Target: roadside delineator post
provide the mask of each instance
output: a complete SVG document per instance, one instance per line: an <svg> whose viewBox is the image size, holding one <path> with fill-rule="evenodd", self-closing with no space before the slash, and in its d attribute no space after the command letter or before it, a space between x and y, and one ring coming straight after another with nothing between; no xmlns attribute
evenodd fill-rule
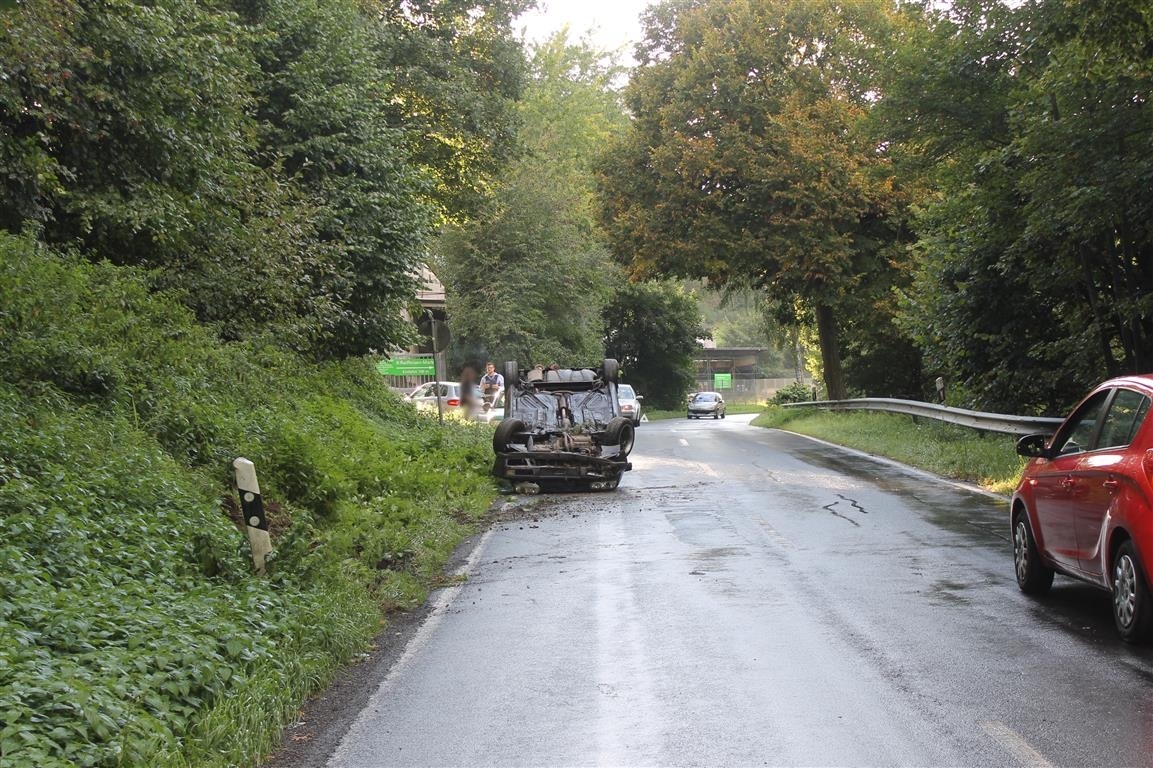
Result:
<svg viewBox="0 0 1153 768"><path fill-rule="evenodd" d="M241 501L241 507L244 517L254 565L256 572L261 575L266 574L266 559L272 548L267 519L263 509L262 499L253 462L244 458L237 458L232 462L236 485Z"/></svg>

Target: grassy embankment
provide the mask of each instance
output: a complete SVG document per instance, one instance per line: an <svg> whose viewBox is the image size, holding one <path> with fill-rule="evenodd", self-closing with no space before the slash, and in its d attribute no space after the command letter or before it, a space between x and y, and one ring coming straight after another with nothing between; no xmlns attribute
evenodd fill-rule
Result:
<svg viewBox="0 0 1153 768"><path fill-rule="evenodd" d="M1025 462L1014 451L1016 437L1009 435L987 433L934 421L887 413L813 411L799 408L787 409L777 407L747 406L742 412L730 407L729 413L761 413L751 422L755 426L785 429L895 460L942 476L979 485L993 492L1009 494L1015 486ZM648 414L651 421L666 418L686 418L683 412L655 411Z"/></svg>
<svg viewBox="0 0 1153 768"><path fill-rule="evenodd" d="M419 605L455 546L483 515L496 493L487 473L491 463L490 428L421 418L390 393L368 359L316 365L261 341L222 344L168 297L150 294L142 273L59 256L20 239L0 235L0 764L7 766L248 766L270 750L305 698L325 685L337 668L369 645L390 609ZM232 486L231 461L240 455L255 461L275 546L268 577L254 576Z"/></svg>

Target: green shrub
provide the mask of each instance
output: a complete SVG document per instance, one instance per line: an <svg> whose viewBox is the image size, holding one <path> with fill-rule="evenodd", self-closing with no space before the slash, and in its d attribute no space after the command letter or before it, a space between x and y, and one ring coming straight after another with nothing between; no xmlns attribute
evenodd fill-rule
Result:
<svg viewBox="0 0 1153 768"><path fill-rule="evenodd" d="M266 340L223 345L168 296L150 293L144 273L54 254L21 239L0 234L0 764L16 766L217 766L249 764L272 747L300 703L379 630L385 608L416 604L438 577L453 547L494 498L488 430L482 425L445 424L420 419L390 392L367 359L312 366ZM239 455L255 462L275 541L267 578L253 576L246 536L229 515L237 513L229 463Z"/></svg>
<svg viewBox="0 0 1153 768"><path fill-rule="evenodd" d="M786 387L777 390L769 401L770 404L779 405L787 403L792 403L807 402L813 400L813 391L811 386L799 381L796 381Z"/></svg>

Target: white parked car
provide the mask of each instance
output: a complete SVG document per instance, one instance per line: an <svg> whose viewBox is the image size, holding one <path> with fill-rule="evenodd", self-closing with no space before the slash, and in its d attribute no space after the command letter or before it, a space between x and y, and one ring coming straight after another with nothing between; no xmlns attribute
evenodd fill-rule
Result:
<svg viewBox="0 0 1153 768"><path fill-rule="evenodd" d="M419 410L425 410L436 412L441 409L446 413L462 410L461 387L460 382L428 382L415 388L405 399L412 403ZM474 387L474 395L476 402L480 402L481 398L479 387Z"/></svg>
<svg viewBox="0 0 1153 768"><path fill-rule="evenodd" d="M631 385L622 383L617 386L618 401L620 405L620 411L621 415L632 420L634 426L639 424L641 420L641 415L643 396L637 395L634 389Z"/></svg>
<svg viewBox="0 0 1153 768"><path fill-rule="evenodd" d="M499 423L504 417L505 410L504 395L503 393L497 397L495 403L486 408L482 405L474 416L474 420L487 423Z"/></svg>

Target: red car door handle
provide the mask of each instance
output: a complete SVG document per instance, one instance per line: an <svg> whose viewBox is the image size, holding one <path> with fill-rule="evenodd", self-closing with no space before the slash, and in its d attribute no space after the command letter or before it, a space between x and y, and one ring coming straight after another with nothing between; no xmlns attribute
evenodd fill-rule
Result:
<svg viewBox="0 0 1153 768"><path fill-rule="evenodd" d="M1075 486L1075 481L1070 477L1065 477L1060 483L1061 487L1066 490L1070 490Z"/></svg>
<svg viewBox="0 0 1153 768"><path fill-rule="evenodd" d="M1118 490L1120 483L1116 479L1110 479L1103 482L1103 487L1108 491L1112 493Z"/></svg>

